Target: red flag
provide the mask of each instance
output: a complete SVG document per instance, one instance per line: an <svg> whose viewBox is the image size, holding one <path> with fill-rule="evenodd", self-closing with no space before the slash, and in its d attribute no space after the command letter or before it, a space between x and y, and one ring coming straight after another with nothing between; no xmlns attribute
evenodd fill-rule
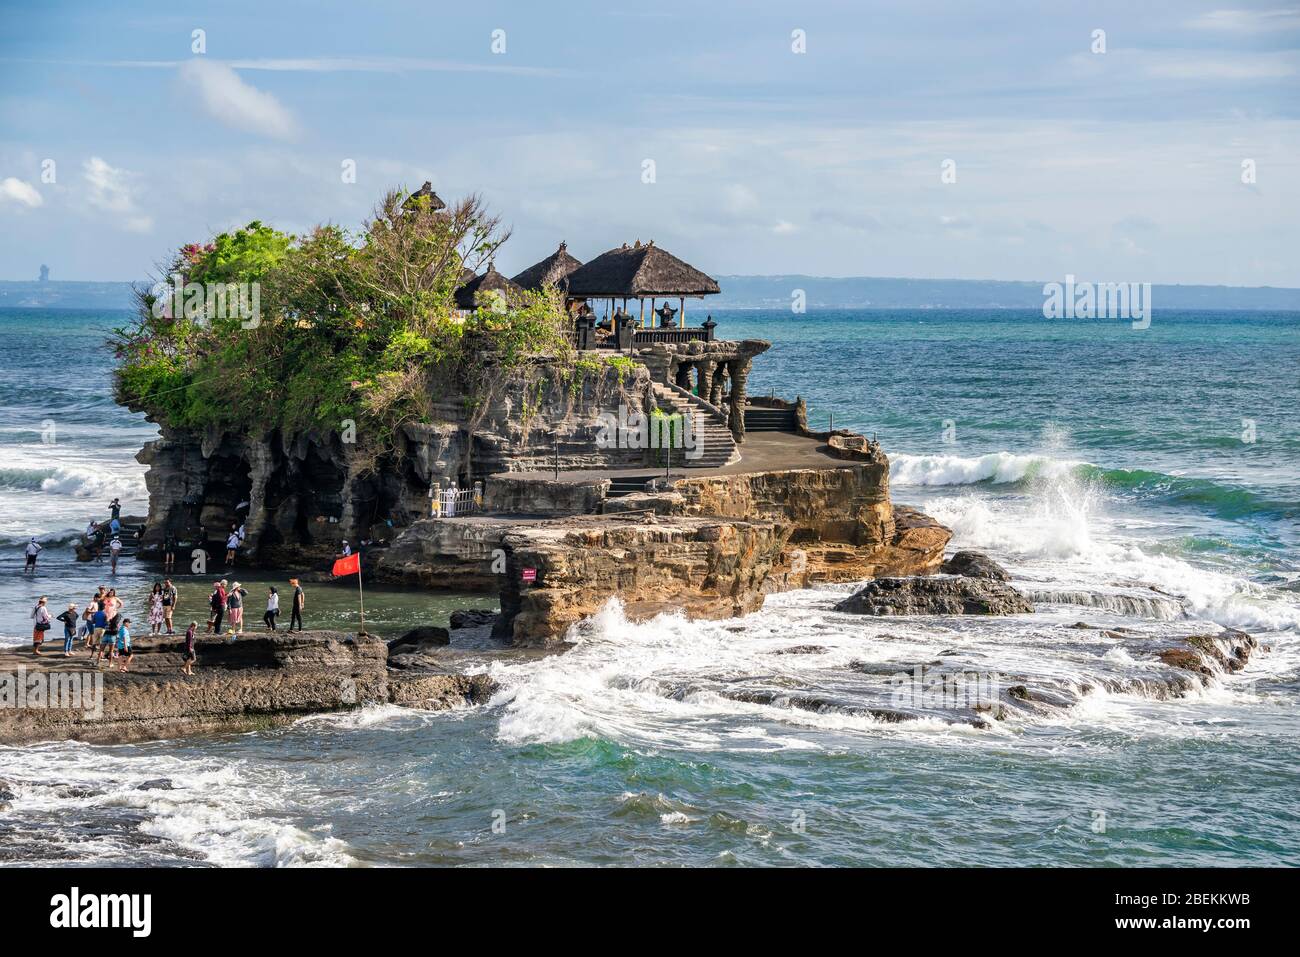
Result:
<svg viewBox="0 0 1300 957"><path fill-rule="evenodd" d="M336 577L353 574L359 574L360 570L360 553L355 553L346 558L339 559L334 562L332 573Z"/></svg>

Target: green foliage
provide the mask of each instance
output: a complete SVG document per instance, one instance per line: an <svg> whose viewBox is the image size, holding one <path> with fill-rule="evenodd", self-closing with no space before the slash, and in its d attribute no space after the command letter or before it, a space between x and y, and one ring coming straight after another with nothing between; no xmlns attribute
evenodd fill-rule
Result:
<svg viewBox="0 0 1300 957"><path fill-rule="evenodd" d="M463 316L455 309L454 292L466 267L475 268L500 245L498 223L474 196L443 212L433 212L426 203L407 203L405 192L388 193L358 235L328 224L294 238L256 221L203 245L184 246L167 269L187 284L258 284L260 311L255 321L176 308L167 289L138 290L139 314L133 325L115 331L112 341L121 360L115 384L120 401L172 426L191 428L216 427L258 434L312 430L336 433L347 418L358 422L358 439L381 449L390 446L402 422L427 420L434 392L462 392L469 415L487 408L486 398L516 370L540 357L571 366L570 321L556 292L529 292Z"/></svg>

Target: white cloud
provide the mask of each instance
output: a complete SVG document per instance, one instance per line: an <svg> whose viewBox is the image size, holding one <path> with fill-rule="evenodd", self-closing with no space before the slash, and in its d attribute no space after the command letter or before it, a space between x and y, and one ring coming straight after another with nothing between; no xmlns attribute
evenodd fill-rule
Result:
<svg viewBox="0 0 1300 957"><path fill-rule="evenodd" d="M43 198L37 189L28 183L13 177L8 177L0 182L0 200L9 200L29 208L35 208L43 205Z"/></svg>
<svg viewBox="0 0 1300 957"><path fill-rule="evenodd" d="M753 210L758 207L758 198L754 191L742 184L730 184L723 190L724 207L733 214L740 215Z"/></svg>
<svg viewBox="0 0 1300 957"><path fill-rule="evenodd" d="M134 191L130 183L131 175L128 171L113 167L100 157L92 157L83 164L83 175L89 187L87 202L90 206L112 215L124 229L134 232L147 232L152 228L153 220L141 212L137 204Z"/></svg>
<svg viewBox="0 0 1300 957"><path fill-rule="evenodd" d="M200 104L208 114L229 127L280 139L288 139L296 136L298 125L292 115L275 97L248 84L229 66L223 63L196 58L184 63L180 68L181 78L197 92Z"/></svg>
<svg viewBox="0 0 1300 957"><path fill-rule="evenodd" d="M1261 11L1251 10L1226 9L1212 11L1199 15L1188 21L1186 25L1192 28L1219 31L1248 33L1279 29L1294 29L1300 26L1300 10L1292 9L1281 9Z"/></svg>
<svg viewBox="0 0 1300 957"><path fill-rule="evenodd" d="M785 220L778 220L776 224L771 227L771 231L778 235L790 234L796 232L798 228L795 224Z"/></svg>

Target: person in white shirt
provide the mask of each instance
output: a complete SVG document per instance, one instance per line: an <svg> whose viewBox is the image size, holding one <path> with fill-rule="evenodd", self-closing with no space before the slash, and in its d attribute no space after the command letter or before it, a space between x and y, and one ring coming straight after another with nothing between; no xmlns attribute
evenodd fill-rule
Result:
<svg viewBox="0 0 1300 957"><path fill-rule="evenodd" d="M241 542L239 534L237 530L232 530L227 540L227 550L225 562L227 567L233 566L235 560L236 554Z"/></svg>
<svg viewBox="0 0 1300 957"><path fill-rule="evenodd" d="M118 558L122 549L122 544L120 538L114 537L110 544L111 571L116 574Z"/></svg>
<svg viewBox="0 0 1300 957"><path fill-rule="evenodd" d="M35 572L36 568L38 554L42 551L42 547L33 536L25 547L25 553L26 559L24 572Z"/></svg>
<svg viewBox="0 0 1300 957"><path fill-rule="evenodd" d="M346 558L351 556L352 552L351 548L347 540L343 540L342 545L342 557Z"/></svg>
<svg viewBox="0 0 1300 957"><path fill-rule="evenodd" d="M264 621L268 629L273 631L277 630L275 620L279 613L279 596L276 588L272 586L269 589L266 611L264 615Z"/></svg>

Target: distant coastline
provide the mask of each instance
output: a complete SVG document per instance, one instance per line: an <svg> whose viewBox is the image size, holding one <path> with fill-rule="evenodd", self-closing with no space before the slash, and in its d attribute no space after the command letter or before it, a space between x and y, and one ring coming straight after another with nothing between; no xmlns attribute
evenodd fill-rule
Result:
<svg viewBox="0 0 1300 957"><path fill-rule="evenodd" d="M807 309L849 308L864 309L1041 309L1044 300L1043 283L1062 279L1031 281L849 277L843 278L796 275L774 276L722 276L717 277L723 293L707 302L710 310L789 309L797 290L803 290L804 304ZM0 308L133 309L131 281L22 281L0 280ZM1251 311L1300 311L1300 289L1281 287L1240 287L1216 285L1156 285L1152 289L1152 302L1156 310Z"/></svg>

